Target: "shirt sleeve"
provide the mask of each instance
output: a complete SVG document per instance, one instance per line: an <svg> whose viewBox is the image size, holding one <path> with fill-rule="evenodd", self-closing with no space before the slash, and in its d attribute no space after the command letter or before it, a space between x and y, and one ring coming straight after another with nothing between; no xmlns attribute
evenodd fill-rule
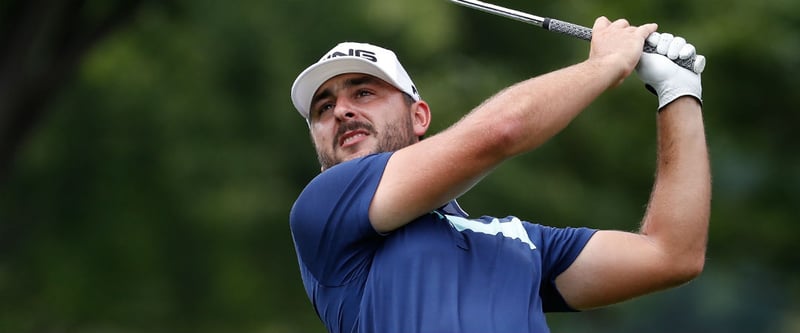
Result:
<svg viewBox="0 0 800 333"><path fill-rule="evenodd" d="M544 312L560 312L577 311L568 305L556 288L555 279L568 268L574 262L596 230L587 228L558 228L536 225L541 233L542 251L542 277L540 289L540 295L542 298Z"/></svg>
<svg viewBox="0 0 800 333"><path fill-rule="evenodd" d="M365 273L368 268L369 258L373 255L380 237L371 225L368 215L369 207L391 153L382 153L356 159L335 166L323 172L309 183L295 202L290 213L290 226L297 253L301 261L320 284L331 287L345 285L355 277Z"/></svg>

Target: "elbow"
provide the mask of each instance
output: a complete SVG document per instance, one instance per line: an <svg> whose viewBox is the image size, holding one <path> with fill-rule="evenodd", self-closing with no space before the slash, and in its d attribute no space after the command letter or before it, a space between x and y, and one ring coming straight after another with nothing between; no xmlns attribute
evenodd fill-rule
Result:
<svg viewBox="0 0 800 333"><path fill-rule="evenodd" d="M704 269L705 261L705 256L700 256L699 258L694 260L693 262L689 262L683 270L683 277L684 283L692 280L700 276Z"/></svg>
<svg viewBox="0 0 800 333"><path fill-rule="evenodd" d="M526 132L520 122L513 121L495 123L489 130L486 142L489 143L490 152L500 153L502 158L508 158L526 151L525 146L525 140L531 136Z"/></svg>
<svg viewBox="0 0 800 333"><path fill-rule="evenodd" d="M494 105L490 110L480 110L483 112L474 112L467 116L466 126L469 137L481 138L475 143L479 145L478 150L491 156L500 156L505 159L535 149L556 133L560 128L555 120L549 119L543 119L541 110L528 110L522 105L506 105L503 110ZM481 108L489 108L488 105Z"/></svg>
<svg viewBox="0 0 800 333"><path fill-rule="evenodd" d="M705 265L706 260L705 253L701 253L703 254L698 255L692 264L687 271L689 276L690 276L690 280L695 278L699 276L703 272Z"/></svg>
<svg viewBox="0 0 800 333"><path fill-rule="evenodd" d="M704 253L699 254L687 255L675 257L680 259L674 260L672 264L667 267L670 267L669 272L667 275L670 276L670 285L679 285L687 283L700 276L704 269L705 263L705 257Z"/></svg>

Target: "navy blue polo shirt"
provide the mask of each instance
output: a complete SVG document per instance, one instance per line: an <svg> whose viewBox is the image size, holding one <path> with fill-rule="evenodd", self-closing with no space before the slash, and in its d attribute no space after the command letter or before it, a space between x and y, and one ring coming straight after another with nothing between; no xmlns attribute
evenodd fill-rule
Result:
<svg viewBox="0 0 800 333"><path fill-rule="evenodd" d="M385 235L376 232L369 221L368 209L391 153L380 153L345 162L323 172L310 182L297 199L290 213L290 225L305 290L317 314L330 332L379 332L383 333L438 332L548 332L544 311L572 311L556 290L553 280L574 261L595 230L584 228L554 228L523 221L515 217L469 217L453 202L442 208L419 217L405 226Z"/></svg>

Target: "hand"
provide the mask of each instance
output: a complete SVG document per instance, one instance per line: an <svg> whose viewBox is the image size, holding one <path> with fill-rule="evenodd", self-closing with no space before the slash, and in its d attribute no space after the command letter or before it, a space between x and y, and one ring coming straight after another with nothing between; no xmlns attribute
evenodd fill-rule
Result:
<svg viewBox="0 0 800 333"><path fill-rule="evenodd" d="M616 70L616 85L620 83L628 76L632 73L640 58L646 37L657 29L657 25L653 23L640 26L631 26L627 20L621 19L611 22L605 17L599 17L596 20L592 29L592 36L590 54L589 58L596 61L604 67Z"/></svg>
<svg viewBox="0 0 800 333"><path fill-rule="evenodd" d="M643 53L636 68L639 76L649 90L655 93L659 100L659 110L681 96L691 96L702 102L701 93L702 95L701 76L702 66L695 72L681 67L672 61L676 59L688 59L694 56L697 64L705 65L705 58L701 55L696 55L696 49L692 44L688 44L684 38L672 36L672 34L652 32L645 42L656 48L656 53Z"/></svg>

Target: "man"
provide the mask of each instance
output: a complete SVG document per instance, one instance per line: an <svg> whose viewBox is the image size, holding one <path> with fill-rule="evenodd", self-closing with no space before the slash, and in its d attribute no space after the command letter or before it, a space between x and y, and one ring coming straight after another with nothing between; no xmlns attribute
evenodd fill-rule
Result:
<svg viewBox="0 0 800 333"><path fill-rule="evenodd" d="M694 47L681 38L655 32L657 25L630 26L626 20L610 21L603 17L596 19L588 60L514 85L492 97L448 129L420 141L430 126L431 112L393 52L372 45L343 42L299 75L292 88L293 104L307 121L323 172L308 184L291 209L290 224L305 289L318 315L330 332L548 332L543 312L581 310L610 304L689 281L700 273L704 264L710 201L710 173L702 118L700 75L680 67L669 59L695 57ZM624 81L634 70L658 95L658 163L654 188L639 233L581 228L555 228L524 222L517 218L469 217L453 201L505 160L534 149L561 130L600 94ZM641 54L645 41L657 47L657 54Z"/></svg>

